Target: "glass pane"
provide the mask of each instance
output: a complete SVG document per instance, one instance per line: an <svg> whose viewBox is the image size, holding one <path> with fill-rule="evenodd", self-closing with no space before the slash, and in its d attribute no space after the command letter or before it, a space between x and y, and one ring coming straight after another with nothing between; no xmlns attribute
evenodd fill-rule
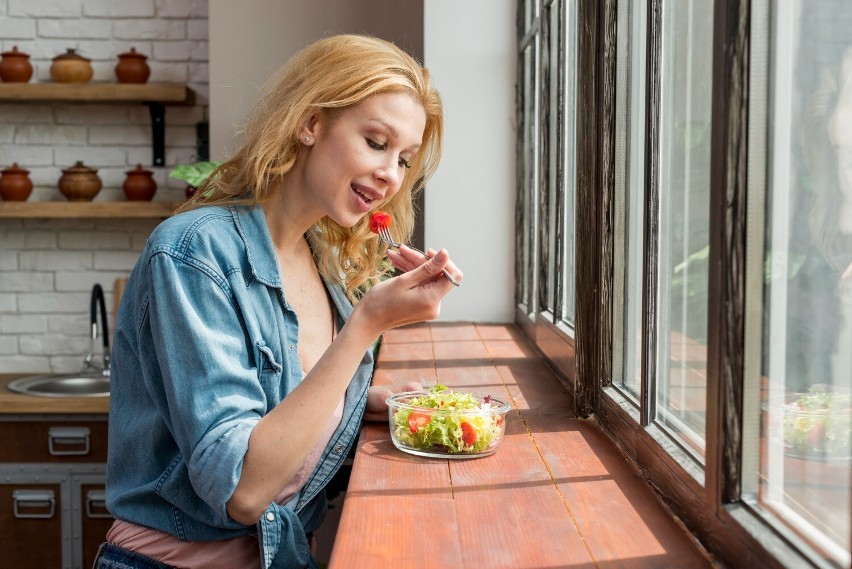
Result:
<svg viewBox="0 0 852 569"><path fill-rule="evenodd" d="M615 190L613 346L613 383L638 401L640 387L642 320L642 273L644 233L643 227L645 132L645 90L647 1L643 0L631 0L618 3L616 71Z"/></svg>
<svg viewBox="0 0 852 569"><path fill-rule="evenodd" d="M573 328L575 319L575 216L576 172L575 168L576 142L576 65L577 59L576 36L576 2L563 2L559 3L564 24L563 35L563 69L562 83L564 91L562 116L564 117L562 152L562 162L563 208L561 213L563 220L563 259L561 320Z"/></svg>
<svg viewBox="0 0 852 569"><path fill-rule="evenodd" d="M538 17L540 8L540 0L523 0L524 8L524 29L528 32L532 26L534 19Z"/></svg>
<svg viewBox="0 0 852 569"><path fill-rule="evenodd" d="M850 566L850 504L852 409L849 402L852 385L852 19L847 4L811 0L772 4L771 75L768 154L768 198L766 202L762 382L764 440L761 444L759 502L767 514L805 538L820 556L839 566Z"/></svg>
<svg viewBox="0 0 852 569"><path fill-rule="evenodd" d="M702 0L664 2L662 14L660 77L659 170L659 197L657 351L656 420L697 457L703 461L705 442L706 365L709 198L710 172L712 45L713 2Z"/></svg>
<svg viewBox="0 0 852 569"><path fill-rule="evenodd" d="M542 57L542 66L543 82L546 83L547 95L546 116L542 117L547 129L547 155L542 164L542 175L546 180L546 203L542 203L543 229L546 233L542 237L542 259L545 265L542 277L543 304L539 310L555 313L558 292L557 281L558 268L556 263L558 228L559 221L556 212L556 205L565 189L561 186L558 174L560 166L558 161L560 142L560 118L559 99L562 94L560 90L559 44L560 40L560 32L558 6L558 2L543 10L543 36L542 44L547 48Z"/></svg>
<svg viewBox="0 0 852 569"><path fill-rule="evenodd" d="M537 37L528 45L523 54L523 147L521 179L523 184L522 188L521 213L522 217L520 241L521 248L520 252L519 301L525 312L532 316L536 310L537 265L535 260L537 255L538 201L538 158L539 150L538 85L539 77L538 72Z"/></svg>

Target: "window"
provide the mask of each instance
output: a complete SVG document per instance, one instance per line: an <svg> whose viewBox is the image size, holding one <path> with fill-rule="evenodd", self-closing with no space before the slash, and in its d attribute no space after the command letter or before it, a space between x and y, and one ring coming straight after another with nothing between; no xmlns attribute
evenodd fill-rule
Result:
<svg viewBox="0 0 852 569"><path fill-rule="evenodd" d="M524 39L520 50L519 71L524 80L520 83L522 106L520 120L520 154L518 166L520 193L518 200L518 251L516 272L518 276L518 283L516 295L519 310L527 319L533 319L537 308L537 275L538 271L537 254L539 249L537 232L539 213L538 205L539 197L539 96L540 82L538 48L540 39L538 34L530 33ZM525 3L525 21L529 27L536 21L533 17L533 6L537 15L538 1L528 0Z"/></svg>
<svg viewBox="0 0 852 569"><path fill-rule="evenodd" d="M516 296L519 321L541 347L553 345L553 339L569 346L573 335L575 308L575 219L575 149L576 3L562 0L524 2L523 35L519 51L519 63L524 80L519 85L521 104L519 152L518 245L517 265L518 285Z"/></svg>
<svg viewBox="0 0 852 569"><path fill-rule="evenodd" d="M703 461L705 441L706 383L706 354L708 315L708 280L712 66L712 30L713 2L706 0L663 2L659 73L658 143L657 186L658 233L656 237L657 306L656 319L656 345L654 383L656 412L650 411L657 421L694 455Z"/></svg>
<svg viewBox="0 0 852 569"><path fill-rule="evenodd" d="M564 377L581 415L593 416L697 536L725 565L849 567L852 530L852 107L852 15L843 2L746 0L528 0L521 2L519 44L518 323Z"/></svg>
<svg viewBox="0 0 852 569"><path fill-rule="evenodd" d="M751 294L752 304L761 309L750 315L754 324L752 362L746 380L754 403L748 413L754 435L746 443L745 455L749 456L745 494L758 511L818 557L848 568L850 564L850 488L852 457L852 272L852 40L850 20L841 18L828 4L814 0L771 4L771 11L764 13L768 49L754 55L769 64L767 94L752 104L752 112L766 121L753 129L751 147L761 147L751 167L765 173L763 184L754 183L754 215L750 240L755 253Z"/></svg>
<svg viewBox="0 0 852 569"><path fill-rule="evenodd" d="M614 282L616 307L613 311L613 383L640 407L644 424L655 423L701 464L705 451L707 360L711 99L712 85L712 1L666 2L661 10L658 61L652 112L646 115L646 91L647 0L618 3L615 108ZM645 120L654 120L655 139L646 144ZM653 298L646 304L657 308L643 317L643 293L646 289ZM649 369L644 397L641 391L641 368ZM645 169L646 150L654 163ZM642 350L643 332L648 350ZM652 318L645 333L643 323Z"/></svg>
<svg viewBox="0 0 852 569"><path fill-rule="evenodd" d="M644 165L645 133L647 6L644 0L632 0L619 3L617 18L616 84L615 95L615 149L614 242L613 297L620 300L621 310L613 310L613 383L619 387L637 404L640 396L641 372L640 359L643 322L642 311L644 231L643 223L645 191L645 169Z"/></svg>

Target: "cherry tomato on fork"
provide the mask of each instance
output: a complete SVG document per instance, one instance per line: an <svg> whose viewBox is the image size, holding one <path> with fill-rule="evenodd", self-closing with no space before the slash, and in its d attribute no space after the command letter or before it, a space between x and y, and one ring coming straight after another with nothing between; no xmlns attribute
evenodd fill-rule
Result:
<svg viewBox="0 0 852 569"><path fill-rule="evenodd" d="M381 211L376 211L371 216L369 224L371 232L378 234L380 230L388 228L392 222L391 216L385 212Z"/></svg>

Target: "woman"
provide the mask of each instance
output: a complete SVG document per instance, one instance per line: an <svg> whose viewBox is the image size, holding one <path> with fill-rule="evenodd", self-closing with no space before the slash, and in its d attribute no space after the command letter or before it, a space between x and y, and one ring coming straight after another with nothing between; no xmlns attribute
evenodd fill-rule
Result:
<svg viewBox="0 0 852 569"><path fill-rule="evenodd" d="M852 299L852 148L848 125L852 114L852 48L847 48L837 63L821 74L816 90L806 99L800 135L802 156L805 168L801 170L800 183L791 194L793 219L790 227L787 280L785 287L789 296L786 318L787 339L785 380L787 388L794 392L808 392L815 385L829 385L848 390L850 380L844 360L848 355L848 339L850 331L849 306Z"/></svg>
<svg viewBox="0 0 852 569"><path fill-rule="evenodd" d="M155 228L130 278L121 303L114 344L106 505L116 519L95 567L312 567L308 537L325 515L324 489L355 440L362 416L386 417L385 392L369 388L373 362L370 348L384 330L437 317L441 299L454 285L441 274L445 268L457 281L463 276L443 250L426 259L407 248L386 254L402 275L379 282L385 249L369 228L369 213L379 209L390 213L397 238L409 238L413 223L412 195L436 168L441 152L442 108L427 71L403 51L380 39L347 35L320 40L293 57L248 123L239 152L219 167L182 212Z"/></svg>

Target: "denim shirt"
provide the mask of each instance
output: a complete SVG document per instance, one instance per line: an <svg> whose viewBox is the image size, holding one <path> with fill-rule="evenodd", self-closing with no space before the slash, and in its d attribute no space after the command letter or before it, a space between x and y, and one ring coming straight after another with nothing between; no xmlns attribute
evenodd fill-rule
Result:
<svg viewBox="0 0 852 569"><path fill-rule="evenodd" d="M271 504L255 526L246 526L229 518L225 507L238 482L254 425L299 384L303 377L297 349L298 321L286 297L275 252L261 207L203 207L168 218L153 231L127 283L119 311L113 347L106 496L108 509L115 517L193 541L219 540L247 534L257 534L264 568L301 567L312 565L304 533L316 529L325 514L324 488L341 465L358 434L373 368L373 354L367 351L346 392L343 417L305 486L285 505ZM340 286L325 283L343 322L352 313L352 306Z"/></svg>

